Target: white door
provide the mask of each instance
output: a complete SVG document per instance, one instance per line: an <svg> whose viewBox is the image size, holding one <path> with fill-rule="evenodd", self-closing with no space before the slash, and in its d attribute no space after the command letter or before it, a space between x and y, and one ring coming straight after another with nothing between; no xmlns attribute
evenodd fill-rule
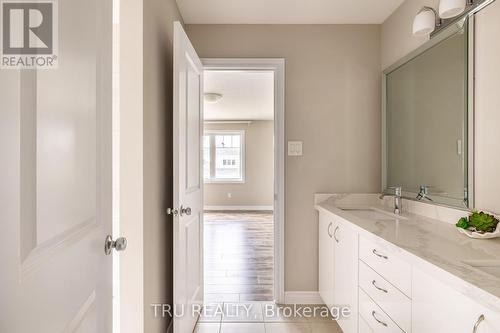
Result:
<svg viewBox="0 0 500 333"><path fill-rule="evenodd" d="M34 70L0 69L0 304L0 332L19 333L35 332L42 333L74 332L109 333L112 329L112 257L104 255L104 242L106 235L111 234L111 87L112 0L58 0L59 49L57 69Z"/></svg>
<svg viewBox="0 0 500 333"><path fill-rule="evenodd" d="M184 316L174 317L174 333L191 333L198 317L192 315L192 309L203 303L203 272L202 268L203 230L203 208L202 153L201 149L203 110L203 66L188 38L179 22L174 22L174 83L173 112L174 190L173 203L175 210L173 215L174 231L174 305L179 309L184 308Z"/></svg>

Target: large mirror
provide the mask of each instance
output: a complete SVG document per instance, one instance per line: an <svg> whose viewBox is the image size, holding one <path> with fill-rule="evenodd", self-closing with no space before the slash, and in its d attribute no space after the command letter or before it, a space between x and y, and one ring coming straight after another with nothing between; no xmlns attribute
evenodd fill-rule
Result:
<svg viewBox="0 0 500 333"><path fill-rule="evenodd" d="M469 190L468 168L470 151L468 141L469 128L468 99L468 34L467 21L465 20L451 26L416 51L388 69L384 73L383 148L383 191L390 193L393 187L403 187L403 197L429 202L463 208L468 208L471 194Z"/></svg>

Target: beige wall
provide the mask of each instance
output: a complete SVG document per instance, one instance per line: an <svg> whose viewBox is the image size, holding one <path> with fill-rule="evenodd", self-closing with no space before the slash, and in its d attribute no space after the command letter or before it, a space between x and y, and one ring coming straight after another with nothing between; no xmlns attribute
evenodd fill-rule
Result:
<svg viewBox="0 0 500 333"><path fill-rule="evenodd" d="M313 194L317 192L379 192L380 185L380 27L376 25L186 25L187 32L200 57L281 57L286 59L285 133L286 141L303 140L303 157L286 157L285 242L285 291L318 291L317 235L318 231L317 216L313 208Z"/></svg>
<svg viewBox="0 0 500 333"><path fill-rule="evenodd" d="M500 80L500 50L497 37L500 33L500 3L496 2L476 14L475 51L475 85L475 133L475 183L476 208L500 213L500 204L498 198L500 194L500 184L498 173L500 162L497 145L500 140L498 125L500 121L500 114L498 107L500 100L497 90ZM419 8L425 5L430 5L437 9L438 0L407 0L383 23L381 33L381 59L382 69L387 67L425 42L428 37L416 37L411 34L412 21Z"/></svg>
<svg viewBox="0 0 500 333"><path fill-rule="evenodd" d="M273 206L274 156L273 144L274 126L274 121L253 121L249 124L205 124L205 130L245 130L245 184L232 183L221 183L223 184L211 183L205 184L204 189L204 206ZM231 198L228 197L228 193L231 193Z"/></svg>
<svg viewBox="0 0 500 333"><path fill-rule="evenodd" d="M171 205L172 197L172 76L173 57L172 59L173 22L181 19L175 0L144 0L143 56L144 60L144 147L144 268L144 332L165 332L169 323L169 318L154 318L150 303L172 303L173 298L172 291L173 275L172 250L172 221L165 213L167 207Z"/></svg>

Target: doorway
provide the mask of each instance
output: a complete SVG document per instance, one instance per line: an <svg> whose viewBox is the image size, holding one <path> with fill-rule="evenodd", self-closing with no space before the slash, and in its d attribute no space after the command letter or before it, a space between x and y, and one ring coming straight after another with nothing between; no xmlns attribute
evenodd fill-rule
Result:
<svg viewBox="0 0 500 333"><path fill-rule="evenodd" d="M284 61L280 59L204 59L204 127L203 150L204 202L204 303L241 302L283 300L282 263L283 175L284 140L283 135L283 79Z"/></svg>

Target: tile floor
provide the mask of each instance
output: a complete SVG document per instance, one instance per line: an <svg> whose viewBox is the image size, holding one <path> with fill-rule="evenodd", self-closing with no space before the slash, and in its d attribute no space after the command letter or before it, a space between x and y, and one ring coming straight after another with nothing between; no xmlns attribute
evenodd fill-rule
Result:
<svg viewBox="0 0 500 333"><path fill-rule="evenodd" d="M336 322L329 317L325 317L325 310L324 306L309 306L309 308L316 308L317 311L315 317L311 312L307 313L304 306L297 306L299 316L293 316L294 308L290 305L282 305L278 306L273 303L267 302L249 302L245 303L226 303L207 305L207 315L200 318L193 333L343 333Z"/></svg>

